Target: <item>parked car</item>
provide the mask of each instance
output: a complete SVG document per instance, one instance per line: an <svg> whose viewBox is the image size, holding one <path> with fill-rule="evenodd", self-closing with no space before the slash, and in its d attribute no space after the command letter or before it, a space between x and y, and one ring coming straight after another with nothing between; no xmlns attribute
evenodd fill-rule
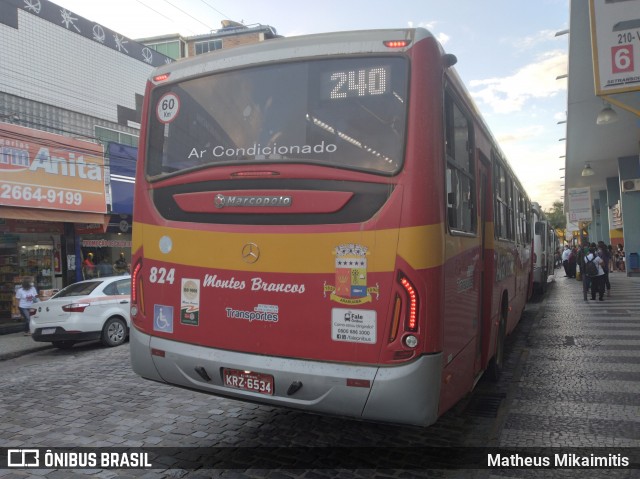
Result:
<svg viewBox="0 0 640 479"><path fill-rule="evenodd" d="M36 311L31 317L31 330L33 340L41 342L50 342L55 346L62 349L71 348L76 342L100 339L105 346L118 346L125 342L129 334L130 320L129 310L130 306L131 277L116 276L87 280L72 284L63 289L47 300L34 304Z"/></svg>

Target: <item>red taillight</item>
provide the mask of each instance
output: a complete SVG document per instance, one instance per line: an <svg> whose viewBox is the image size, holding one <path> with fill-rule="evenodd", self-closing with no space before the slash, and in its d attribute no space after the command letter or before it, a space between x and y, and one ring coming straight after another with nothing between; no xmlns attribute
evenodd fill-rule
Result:
<svg viewBox="0 0 640 479"><path fill-rule="evenodd" d="M170 74L171 73L167 73L159 75L153 77L153 81L157 83L165 81L169 78Z"/></svg>
<svg viewBox="0 0 640 479"><path fill-rule="evenodd" d="M138 300L138 284L139 274L142 267L142 262L140 259L135 265L133 269L132 275L131 290L131 300L132 304L137 304Z"/></svg>
<svg viewBox="0 0 640 479"><path fill-rule="evenodd" d="M411 42L410 40L394 40L392 41L384 41L383 43L386 47L391 48L403 48L408 46Z"/></svg>
<svg viewBox="0 0 640 479"><path fill-rule="evenodd" d="M66 312L74 312L72 313L84 312L86 308L90 306L90 303L72 303L62 307L62 310Z"/></svg>
<svg viewBox="0 0 640 479"><path fill-rule="evenodd" d="M418 297L417 292L411 282L405 277L401 276L399 281L402 286L407 293L409 302L407 316L405 324L405 329L408 331L416 331L418 326Z"/></svg>

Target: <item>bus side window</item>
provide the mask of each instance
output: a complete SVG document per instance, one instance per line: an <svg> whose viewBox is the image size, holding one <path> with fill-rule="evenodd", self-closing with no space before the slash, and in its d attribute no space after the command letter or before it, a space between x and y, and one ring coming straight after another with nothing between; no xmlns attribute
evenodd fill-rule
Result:
<svg viewBox="0 0 640 479"><path fill-rule="evenodd" d="M470 122L448 92L445 96L445 135L447 164L446 175L447 215L450 229L461 232L470 233L476 233L476 217L474 197L475 192L474 171L474 165L471 144L471 127Z"/></svg>

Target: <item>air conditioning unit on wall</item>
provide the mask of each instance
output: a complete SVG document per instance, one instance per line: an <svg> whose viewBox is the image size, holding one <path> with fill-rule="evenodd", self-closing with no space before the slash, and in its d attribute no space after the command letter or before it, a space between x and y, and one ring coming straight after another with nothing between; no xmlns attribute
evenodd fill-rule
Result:
<svg viewBox="0 0 640 479"><path fill-rule="evenodd" d="M640 178L636 179L630 179L622 180L621 183L622 187L622 191L625 192L640 191Z"/></svg>

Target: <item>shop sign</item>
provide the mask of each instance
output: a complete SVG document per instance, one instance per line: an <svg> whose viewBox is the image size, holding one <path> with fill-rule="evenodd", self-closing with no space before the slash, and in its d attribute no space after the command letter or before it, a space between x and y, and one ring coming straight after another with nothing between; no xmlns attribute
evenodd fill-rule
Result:
<svg viewBox="0 0 640 479"><path fill-rule="evenodd" d="M93 248L101 248L105 247L114 248L131 248L132 240L120 240L98 239L84 239L80 242L82 247Z"/></svg>
<svg viewBox="0 0 640 479"><path fill-rule="evenodd" d="M592 221L591 195L590 188L586 187L584 188L570 188L568 191L568 204L569 208L568 217L569 222L575 223Z"/></svg>
<svg viewBox="0 0 640 479"><path fill-rule="evenodd" d="M81 224L77 223L73 226L77 235L84 234L100 234L104 233L104 229L103 225L86 223Z"/></svg>
<svg viewBox="0 0 640 479"><path fill-rule="evenodd" d="M104 154L102 145L77 140L41 131L3 123L0 133L0 205L9 206L84 212L103 213L107 212L104 176Z"/></svg>
<svg viewBox="0 0 640 479"><path fill-rule="evenodd" d="M605 95L640 90L640 38L639 34L640 24L638 2L625 2L609 0L590 0L590 14L592 49L593 53L596 95Z"/></svg>

